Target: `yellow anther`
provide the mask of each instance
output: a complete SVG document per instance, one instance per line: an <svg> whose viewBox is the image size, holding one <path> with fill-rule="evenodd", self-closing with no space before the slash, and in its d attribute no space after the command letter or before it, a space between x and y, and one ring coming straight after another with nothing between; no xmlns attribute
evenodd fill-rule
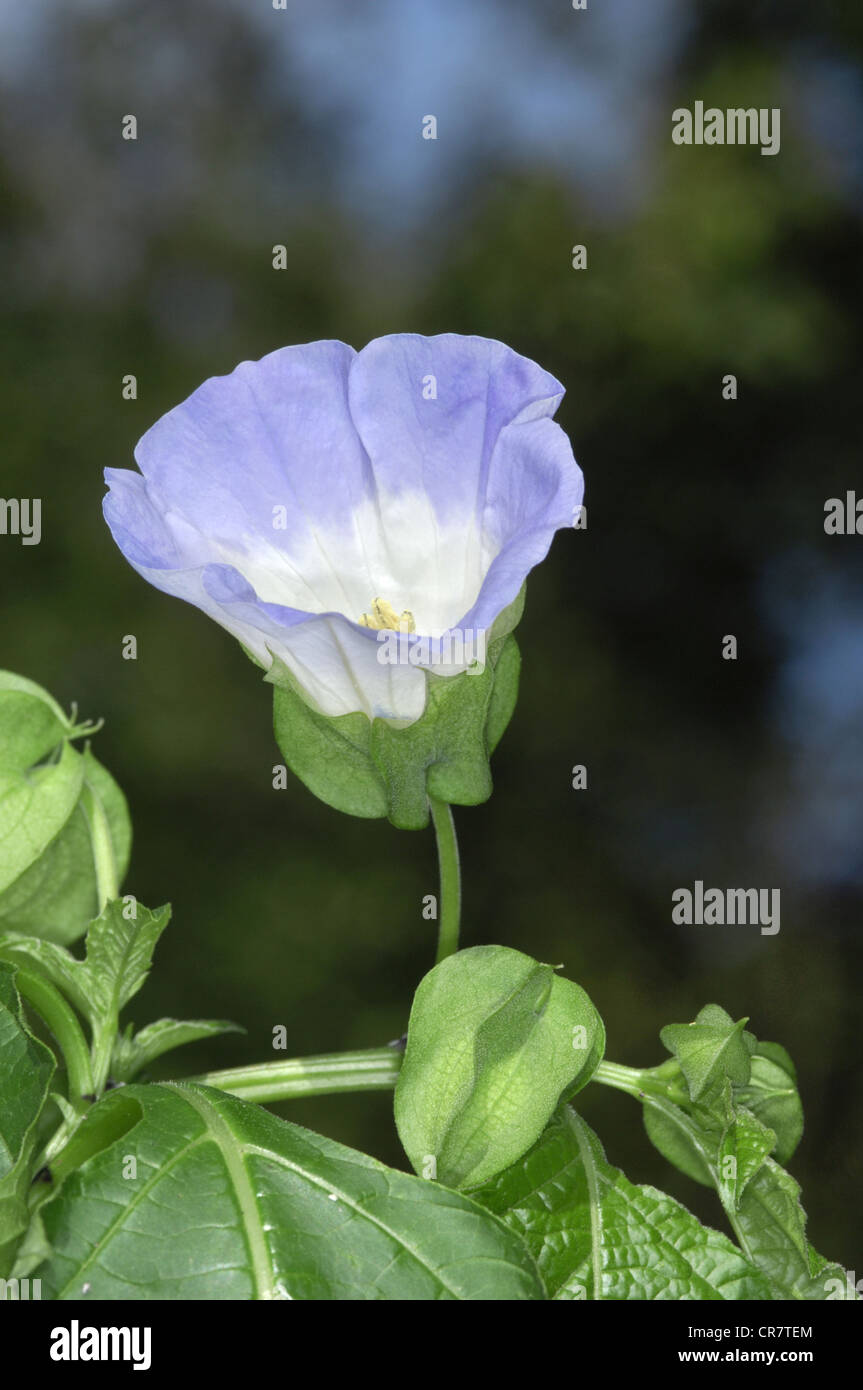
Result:
<svg viewBox="0 0 863 1390"><path fill-rule="evenodd" d="M369 628L379 630L390 630L411 633L416 631L413 614L408 610L403 610L399 616L387 600L377 597L373 601L371 606L372 610L371 614L365 613L359 619L360 625Z"/></svg>

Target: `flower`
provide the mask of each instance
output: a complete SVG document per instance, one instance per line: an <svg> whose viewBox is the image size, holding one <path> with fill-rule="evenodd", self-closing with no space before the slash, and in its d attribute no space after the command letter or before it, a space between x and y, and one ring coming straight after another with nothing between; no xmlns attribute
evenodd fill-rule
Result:
<svg viewBox="0 0 863 1390"><path fill-rule="evenodd" d="M358 353L338 340L286 347L206 382L143 435L134 454L141 472L107 468L104 513L114 539L128 561L152 585L198 606L234 635L265 669L280 657L315 711L330 717L358 711L408 725L424 713L428 669L451 676L474 662L477 648L449 641L453 634L483 637L497 617L517 596L528 572L545 556L555 530L572 525L580 507L584 484L566 435L552 419L564 391L557 379L499 342L472 336L403 334L375 339ZM404 649L394 660L392 639Z"/></svg>

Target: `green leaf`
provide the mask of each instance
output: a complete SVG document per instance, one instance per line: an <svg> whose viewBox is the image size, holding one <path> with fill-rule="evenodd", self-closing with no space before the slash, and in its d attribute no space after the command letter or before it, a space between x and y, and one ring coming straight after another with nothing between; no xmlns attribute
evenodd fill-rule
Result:
<svg viewBox="0 0 863 1390"><path fill-rule="evenodd" d="M0 1179L10 1172L20 1156L25 1142L38 1118L46 1099L55 1064L50 1050L29 1032L25 1023L20 998L14 982L14 970L0 963Z"/></svg>
<svg viewBox="0 0 863 1390"><path fill-rule="evenodd" d="M123 899L111 901L91 925L87 935L86 958L78 970L79 988L83 993L77 1004L85 1014L90 1010L103 1016L116 1015L142 987L151 968L154 949L170 920L171 910L168 904L152 912L138 902L129 910ZM134 909L134 916L126 915Z"/></svg>
<svg viewBox="0 0 863 1390"><path fill-rule="evenodd" d="M735 1224L738 1237L752 1259L770 1280L777 1290L777 1296L787 1300L827 1300L838 1297L856 1299L856 1295L848 1285L845 1271L834 1262L829 1262L815 1252L806 1240L806 1215L800 1200L800 1187L791 1175L772 1159L768 1159L748 1185L736 1213Z"/></svg>
<svg viewBox="0 0 863 1390"><path fill-rule="evenodd" d="M857 1280L856 1272L846 1270L836 1263L825 1260L810 1245L809 1257L813 1272L810 1282L803 1286L802 1298L811 1301L860 1301L863 1294L863 1279Z"/></svg>
<svg viewBox="0 0 863 1390"><path fill-rule="evenodd" d="M15 1269L22 1246L26 1240L31 1220L28 1203L35 1145L29 1138L17 1162L0 1181L0 1280L9 1277Z"/></svg>
<svg viewBox="0 0 863 1390"><path fill-rule="evenodd" d="M709 1187L717 1187L719 1183L716 1155L718 1136L715 1129L708 1135L692 1120L687 1112L670 1102L651 1098L644 1103L643 1114L644 1127L651 1142L669 1163L694 1180Z"/></svg>
<svg viewBox="0 0 863 1390"><path fill-rule="evenodd" d="M540 1300L545 1294L529 1252L516 1234L471 1199L386 1167L373 1159L275 1117L261 1109L200 1085L127 1086L111 1093L92 1110L71 1145L80 1168L58 1174L59 1192L40 1209L52 1256L37 1269L45 1297L77 1301L86 1285L91 1299L267 1300L277 1298L307 1300Z"/></svg>
<svg viewBox="0 0 863 1390"><path fill-rule="evenodd" d="M699 1014L694 1023L669 1025L662 1030L660 1035L664 1044L676 1058L687 1081L691 1098L695 1102L723 1076L728 1076L733 1083L743 1085L750 1080L750 1051L744 1031L747 1018L735 1023L725 1011L716 1005L707 1005Z"/></svg>
<svg viewBox="0 0 863 1390"><path fill-rule="evenodd" d="M751 1074L749 1083L736 1091L737 1100L759 1118L763 1124L776 1133L775 1157L779 1163L786 1164L793 1154L802 1135L804 1124L802 1104L798 1092L794 1064L785 1049L778 1044L760 1041L751 1059Z"/></svg>
<svg viewBox="0 0 863 1390"><path fill-rule="evenodd" d="M37 1123L47 1098L55 1064L51 1051L28 1031L11 967L0 964L0 1278L7 1277L30 1221L27 1203Z"/></svg>
<svg viewBox="0 0 863 1390"><path fill-rule="evenodd" d="M429 795L450 804L475 805L489 798L492 788L489 757L509 722L517 696L520 657L511 631L522 614L525 590L498 618L489 634L485 665L447 678L428 672L426 707L420 719L405 727L356 713L330 719L309 706L301 686L281 660L275 658L264 680L274 685L274 733L287 765L317 797L337 809L360 817L387 817L400 829L422 829L429 823Z"/></svg>
<svg viewBox="0 0 863 1390"><path fill-rule="evenodd" d="M405 1054L395 1093L395 1116L400 1138L415 1169L456 1188L479 1185L512 1163L535 1142L562 1098L570 1097L588 1081L602 1056L605 1039L602 1021L582 988L556 975L554 969L508 947L486 946L461 951L440 963L423 979L416 993L410 1018Z"/></svg>
<svg viewBox="0 0 863 1390"><path fill-rule="evenodd" d="M170 919L170 908L167 904L153 912L139 903L127 904L125 899L112 900L91 924L87 935L85 960L79 960L67 950L53 943L7 933L0 937L0 953L4 958L26 964L40 972L65 994L84 1016L92 1021L116 1016L127 1002L141 989L151 966L153 950Z"/></svg>
<svg viewBox="0 0 863 1390"><path fill-rule="evenodd" d="M51 1249L46 1237L41 1217L37 1213L30 1218L29 1224L17 1249L9 1277L20 1279L28 1278L40 1263L50 1257Z"/></svg>
<svg viewBox="0 0 863 1390"><path fill-rule="evenodd" d="M644 1119L648 1133L655 1145L672 1163L697 1181L717 1189L727 1210L736 1210L745 1187L775 1147L776 1137L755 1115L735 1102L733 1084L726 1078L715 1083L702 1104L691 1104L683 1109L667 1101L657 1107L645 1101Z"/></svg>
<svg viewBox="0 0 863 1390"><path fill-rule="evenodd" d="M559 1300L766 1300L773 1297L769 1283L723 1234L701 1225L693 1215L670 1197L649 1186L634 1186L619 1170L608 1163L598 1138L572 1109L564 1106L535 1146L520 1161L473 1195L522 1236L535 1258L550 1297Z"/></svg>
<svg viewBox="0 0 863 1390"><path fill-rule="evenodd" d="M824 1299L837 1296L829 1291L843 1274L839 1266L823 1260L809 1247L805 1233L806 1219L797 1182L765 1152L770 1135L753 1115L734 1105L739 1181L727 1181L722 1168L723 1144L729 1143L728 1132L716 1129L716 1116L700 1108L690 1114L670 1101L645 1094L645 1128L662 1153L684 1171L715 1188L743 1251L769 1282L775 1299Z"/></svg>
<svg viewBox="0 0 863 1390"><path fill-rule="evenodd" d="M721 1195L725 1205L738 1209L747 1185L759 1170L775 1147L776 1141L775 1133L762 1124L756 1116L742 1107L737 1107L719 1142L717 1165L722 1190Z"/></svg>
<svg viewBox="0 0 863 1390"><path fill-rule="evenodd" d="M100 916L91 923L87 935L85 960L79 960L63 947L48 941L10 933L0 936L0 957L33 968L63 993L90 1023L93 1037L92 1070L94 1089L100 1094L108 1077L121 1010L143 985L151 966L153 950L170 917L170 908L165 906L153 912L134 900L118 899L107 904Z"/></svg>
<svg viewBox="0 0 863 1390"><path fill-rule="evenodd" d="M22 965L47 979L71 1000L77 1004L86 998L86 980L78 973L85 967L67 949L55 943L10 932L0 934L0 958L11 963Z"/></svg>
<svg viewBox="0 0 863 1390"><path fill-rule="evenodd" d="M67 944L80 937L99 910L100 905L90 828L82 796L60 832L40 855L0 897L0 928ZM131 828L125 798L113 778L88 749L81 755L84 766L83 790L99 799L109 828L118 882L124 876L128 863L131 840Z"/></svg>
<svg viewBox="0 0 863 1390"><path fill-rule="evenodd" d="M163 1054L188 1043L228 1033L245 1033L244 1029L230 1021L220 1020L178 1020L164 1018L147 1025L133 1036L131 1024L115 1042L111 1070L114 1081L129 1081L143 1069Z"/></svg>

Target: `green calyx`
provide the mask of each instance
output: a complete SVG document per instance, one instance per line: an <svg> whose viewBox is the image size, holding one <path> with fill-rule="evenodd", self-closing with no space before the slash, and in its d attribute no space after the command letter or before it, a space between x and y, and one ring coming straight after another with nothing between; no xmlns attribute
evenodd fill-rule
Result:
<svg viewBox="0 0 863 1390"><path fill-rule="evenodd" d="M277 658L264 679L274 685L274 732L287 765L318 798L342 812L366 818L388 818L399 829L423 829L429 822L429 797L448 804L475 805L486 801L493 791L489 758L509 723L517 698L520 656L512 631L524 610L524 591L499 617L490 631L485 668L446 678L427 672L427 701L421 718L402 729L381 718L370 720L361 712L329 718L311 707L289 669Z"/></svg>

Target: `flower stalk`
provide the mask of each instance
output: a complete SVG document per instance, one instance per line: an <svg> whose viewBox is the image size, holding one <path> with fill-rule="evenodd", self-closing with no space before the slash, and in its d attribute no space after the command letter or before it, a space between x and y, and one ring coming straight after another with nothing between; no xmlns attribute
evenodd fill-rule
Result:
<svg viewBox="0 0 863 1390"><path fill-rule="evenodd" d="M449 805L430 796L429 801L436 838L440 870L439 923L438 943L436 965L458 950L460 925L461 899L460 865L458 848L452 811Z"/></svg>

